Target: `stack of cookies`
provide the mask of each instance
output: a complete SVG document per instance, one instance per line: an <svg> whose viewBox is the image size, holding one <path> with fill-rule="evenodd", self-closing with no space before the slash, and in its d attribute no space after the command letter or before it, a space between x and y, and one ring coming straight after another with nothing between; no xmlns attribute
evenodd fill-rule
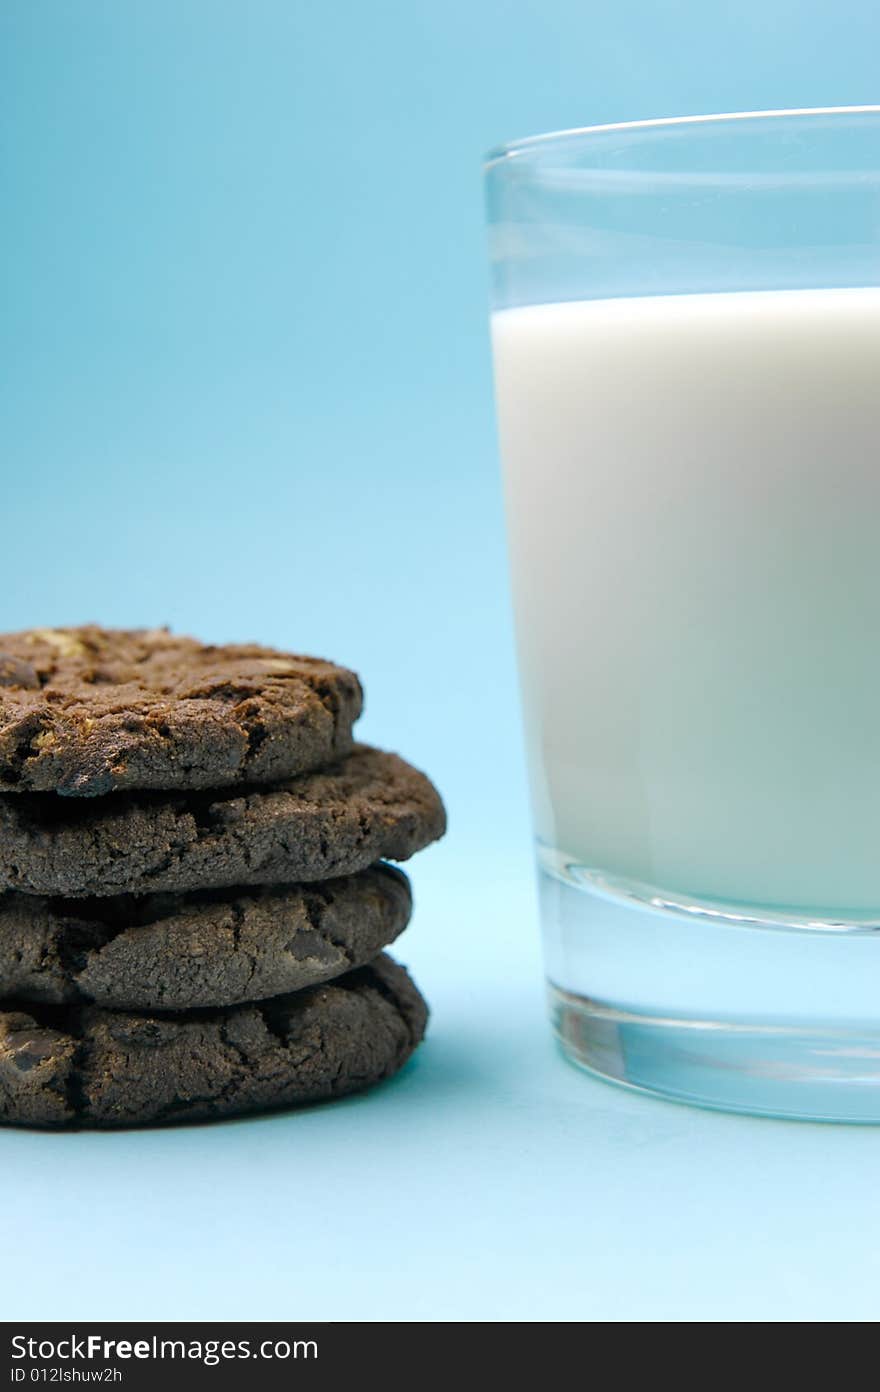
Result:
<svg viewBox="0 0 880 1392"><path fill-rule="evenodd" d="M214 1118L335 1097L375 1083L398 1070L422 1038L428 1010L403 968L382 951L405 929L412 909L409 882L388 860L404 860L444 833L443 803L426 777L394 755L352 742L363 695L356 675L331 663L252 645L216 647L158 630L106 630L91 626L0 635L0 1122L44 1126L116 1126Z"/></svg>

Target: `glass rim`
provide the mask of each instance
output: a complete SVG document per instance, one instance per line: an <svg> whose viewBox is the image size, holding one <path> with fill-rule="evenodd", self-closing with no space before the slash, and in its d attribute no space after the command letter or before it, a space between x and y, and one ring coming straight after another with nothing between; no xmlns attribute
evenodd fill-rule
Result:
<svg viewBox="0 0 880 1392"><path fill-rule="evenodd" d="M550 146L617 132L658 130L676 127L751 121L863 115L880 115L880 104L761 110L691 115L608 123L562 129L524 137L492 147L484 157L483 168L486 173L498 164L519 154Z"/></svg>

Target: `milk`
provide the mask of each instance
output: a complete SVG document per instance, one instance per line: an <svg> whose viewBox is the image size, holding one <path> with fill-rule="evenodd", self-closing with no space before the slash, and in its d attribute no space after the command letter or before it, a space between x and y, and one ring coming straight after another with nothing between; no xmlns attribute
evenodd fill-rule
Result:
<svg viewBox="0 0 880 1392"><path fill-rule="evenodd" d="M554 304L503 311L493 317L497 395L527 738L539 841L564 862L657 888L683 901L705 899L822 913L880 911L880 288L697 295Z"/></svg>

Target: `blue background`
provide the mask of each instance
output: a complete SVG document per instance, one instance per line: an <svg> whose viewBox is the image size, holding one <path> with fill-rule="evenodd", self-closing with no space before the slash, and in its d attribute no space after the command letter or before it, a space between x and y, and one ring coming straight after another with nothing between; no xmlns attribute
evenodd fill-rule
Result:
<svg viewBox="0 0 880 1392"><path fill-rule="evenodd" d="M92 620L129 625L163 622L214 640L252 638L336 657L362 672L369 697L362 735L404 753L432 773L451 806L450 837L415 864L418 915L402 950L435 1008L431 1038L412 1067L381 1091L332 1107L226 1126L101 1136L2 1135L4 1318L125 1318L868 1319L880 1314L876 1133L703 1114L618 1092L580 1076L556 1057L544 1020L491 402L480 171L482 151L506 138L573 125L688 112L877 102L880 16L872 4L747 0L742 4L454 0L335 0L2 0L0 7L0 336L0 630Z"/></svg>

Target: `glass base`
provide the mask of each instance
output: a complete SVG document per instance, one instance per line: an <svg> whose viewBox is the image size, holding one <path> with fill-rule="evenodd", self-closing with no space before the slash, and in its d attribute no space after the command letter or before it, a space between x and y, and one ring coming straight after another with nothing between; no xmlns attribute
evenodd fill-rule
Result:
<svg viewBox="0 0 880 1392"><path fill-rule="evenodd" d="M597 1076L632 1089L700 1107L792 1119L873 1124L880 1123L880 1032L818 1032L796 1026L735 1025L728 1022L668 1018L626 1013L592 1000L572 996L549 983L551 1014L557 1036L566 1058Z"/></svg>
<svg viewBox="0 0 880 1392"><path fill-rule="evenodd" d="M624 894L582 869L569 877L542 856L540 889L551 1015L563 1051L570 1060L607 1080L670 1099L710 1108L807 1120L880 1123L880 933L874 925L784 918L775 923L766 915L683 903L679 896L674 907L654 893L643 899L628 885Z"/></svg>

